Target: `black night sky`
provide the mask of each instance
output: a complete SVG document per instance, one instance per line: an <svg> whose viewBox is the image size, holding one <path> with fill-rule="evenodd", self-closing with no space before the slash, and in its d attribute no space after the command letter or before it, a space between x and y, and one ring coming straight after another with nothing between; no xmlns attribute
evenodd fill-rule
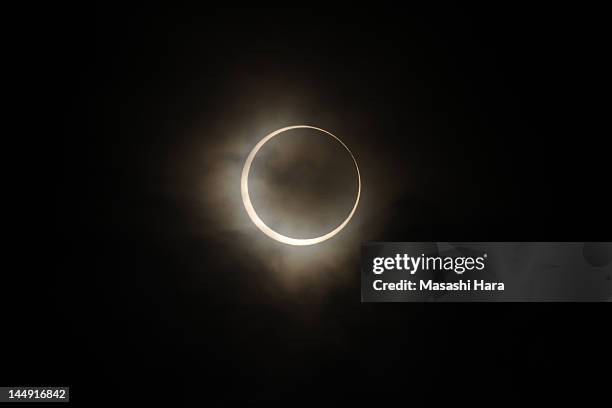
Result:
<svg viewBox="0 0 612 408"><path fill-rule="evenodd" d="M64 10L54 62L62 70L55 80L61 126L53 130L53 189L54 239L45 245L46 276L39 294L30 291L21 317L57 316L36 329L22 321L23 328L6 334L12 351L46 350L55 364L36 355L12 355L2 364L3 380L11 384L69 385L76 406L185 406L381 404L392 401L417 406L449 399L524 402L562 397L560 389L589 393L604 392L604 376L590 378L594 366L609 372L610 350L603 317L606 304L361 304L359 295L359 241L610 241L608 131L594 126L603 114L594 97L600 85L595 73L605 50L596 43L603 30L582 13L548 7L447 8L426 11L410 8L362 9L326 6L290 9L127 8L99 5L87 11ZM341 136L361 161L365 198L354 225L324 253L313 252L278 258L287 251L244 222L245 213L232 213L232 162L241 167L249 148L268 132L297 122L321 126ZM317 278L283 281L283 262L270 266L271 260L300 255L300 270L316 269ZM290 175L282 183L295 187Z"/></svg>

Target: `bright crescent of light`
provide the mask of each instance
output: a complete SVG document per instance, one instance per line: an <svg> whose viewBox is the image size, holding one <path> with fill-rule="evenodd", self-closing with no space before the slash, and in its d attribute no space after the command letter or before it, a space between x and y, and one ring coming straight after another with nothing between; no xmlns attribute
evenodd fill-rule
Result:
<svg viewBox="0 0 612 408"><path fill-rule="evenodd" d="M291 245L300 246L313 245L327 240L331 238L341 231L348 223L356 210L359 202L361 187L361 182L359 169L355 158L346 145L337 137L331 133L323 129L306 125L297 125L281 128L269 134L256 144L249 154L244 165L241 178L241 192L242 198L246 211L250 218L257 227L269 237L280 242ZM257 214L253 206L249 195L248 186L248 177L252 163L257 153L265 143L274 137L286 131L300 128L313 129L323 132L337 140L349 153L356 167L358 180L358 190L355 203L348 217L339 225L327 234L318 237L305 239L300 239L288 237L273 230L266 225Z"/></svg>

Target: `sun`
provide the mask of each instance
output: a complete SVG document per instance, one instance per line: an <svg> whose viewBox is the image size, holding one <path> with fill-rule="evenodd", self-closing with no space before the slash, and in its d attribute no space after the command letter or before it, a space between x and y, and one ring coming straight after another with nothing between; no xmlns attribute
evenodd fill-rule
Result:
<svg viewBox="0 0 612 408"><path fill-rule="evenodd" d="M256 144L249 154L244 165L241 178L241 192L242 198L247 214L257 228L271 238L279 242L290 245L299 246L304 246L317 244L325 241L331 238L340 232L349 222L357 209L360 197L361 189L361 181L359 168L356 160L354 156L347 146L337 137L331 133L323 129L317 127L306 125L295 125L279 129L271 133L266 136ZM293 129L311 129L322 132L333 138L343 146L350 155L355 165L358 184L358 189L354 205L350 213L344 221L331 231L323 235L313 238L301 239L288 237L277 232L267 226L257 214L253 206L249 195L248 180L250 169L255 156L265 143L274 137Z"/></svg>

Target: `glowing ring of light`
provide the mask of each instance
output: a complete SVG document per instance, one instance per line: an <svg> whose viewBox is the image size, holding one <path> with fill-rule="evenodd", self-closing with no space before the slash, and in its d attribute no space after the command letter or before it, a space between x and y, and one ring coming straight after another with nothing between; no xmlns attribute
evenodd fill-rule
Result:
<svg viewBox="0 0 612 408"><path fill-rule="evenodd" d="M344 143L337 137L326 130L311 126L305 125L296 125L282 128L275 131L269 134L256 144L249 154L244 165L241 178L241 192L242 198L247 214L255 225L268 236L275 240L289 245L302 246L318 244L331 238L341 231L348 223L355 212L359 202L361 187L361 182L359 169L355 158L352 153ZM265 143L274 137L286 131L301 128L312 129L320 131L332 137L340 143L349 153L356 167L358 180L358 190L355 203L348 217L339 225L334 229L326 234L318 237L305 239L300 239L288 237L277 232L268 227L257 214L250 199L248 188L248 177L252 163L257 153Z"/></svg>

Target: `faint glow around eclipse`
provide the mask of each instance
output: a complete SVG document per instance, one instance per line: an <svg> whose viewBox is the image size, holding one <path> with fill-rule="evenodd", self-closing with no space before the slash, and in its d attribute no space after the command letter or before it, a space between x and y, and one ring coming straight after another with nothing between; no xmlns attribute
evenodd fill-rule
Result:
<svg viewBox="0 0 612 408"><path fill-rule="evenodd" d="M243 202L247 213L250 218L257 227L268 236L273 239L286 244L298 246L314 245L325 241L331 238L341 231L349 222L357 208L360 196L361 186L360 172L354 156L348 148L338 137L327 131L316 127L305 125L296 125L282 128L275 131L269 134L256 144L249 154L244 165L241 178L241 193ZM324 133L332 137L340 143L349 153L355 165L357 172L358 186L358 190L354 206L346 219L333 230L321 236L313 238L303 239L292 238L281 234L273 230L265 224L257 214L253 206L249 195L248 184L248 177L252 163L257 153L265 143L274 137L292 129L302 129L313 129Z"/></svg>

